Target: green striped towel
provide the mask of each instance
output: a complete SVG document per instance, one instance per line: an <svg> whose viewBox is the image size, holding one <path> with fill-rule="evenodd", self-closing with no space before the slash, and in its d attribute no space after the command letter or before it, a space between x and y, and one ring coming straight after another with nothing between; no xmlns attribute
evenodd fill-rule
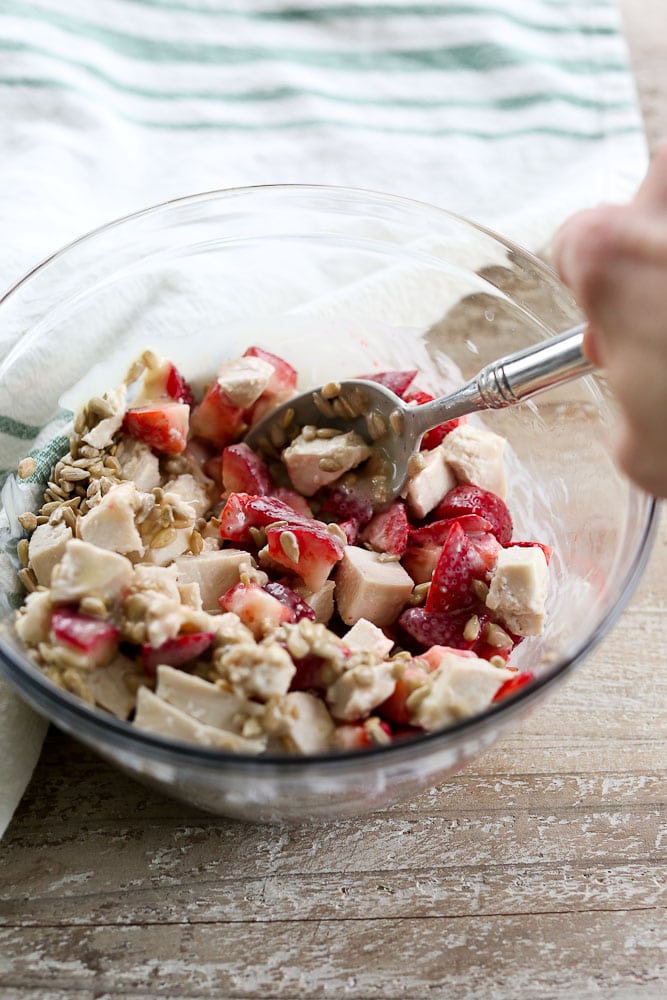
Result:
<svg viewBox="0 0 667 1000"><path fill-rule="evenodd" d="M415 197L470 217L537 251L544 249L558 223L572 211L598 201L624 199L632 193L645 169L646 147L615 0L383 0L71 0L0 0L0 287L5 287L62 243L111 218L189 192L229 186L286 182L350 185ZM11 695L0 694L0 832L8 821L37 756L42 731ZM0 469L13 463L28 429L10 412L0 413ZM0 328L0 358L11 345L8 334Z"/></svg>

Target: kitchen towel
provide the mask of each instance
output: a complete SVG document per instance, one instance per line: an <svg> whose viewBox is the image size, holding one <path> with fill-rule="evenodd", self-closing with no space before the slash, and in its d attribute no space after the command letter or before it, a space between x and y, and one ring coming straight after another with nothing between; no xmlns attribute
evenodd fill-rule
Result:
<svg viewBox="0 0 667 1000"><path fill-rule="evenodd" d="M111 218L193 191L252 184L293 183L333 184L375 189L428 201L496 229L538 253L546 250L556 226L574 210L604 200L622 200L633 194L646 166L646 146L616 0L384 0L291 0L29 0L0 0L0 289L6 289L28 269L70 239ZM4 686L0 686L0 833L5 829L38 755L44 727ZM0 415L0 468L5 469L23 431L9 412ZM10 337L0 328L0 358L12 347Z"/></svg>

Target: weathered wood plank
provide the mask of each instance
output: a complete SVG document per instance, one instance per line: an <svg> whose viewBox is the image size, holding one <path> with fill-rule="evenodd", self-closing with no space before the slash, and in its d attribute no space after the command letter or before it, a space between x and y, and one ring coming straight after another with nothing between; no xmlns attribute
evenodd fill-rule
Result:
<svg viewBox="0 0 667 1000"><path fill-rule="evenodd" d="M153 997L179 996L184 983L190 996L305 998L314 996L402 998L429 995L476 1000L522 997L526 1000L544 1000L555 995L579 998L607 997L609 985L635 998L664 996L664 978L667 974L667 929L664 910L647 909L618 912L591 912L574 917L568 913L514 917L336 920L257 924L199 925L9 929L0 932L0 986L53 989L54 978L72 991L94 986L98 994L130 996L147 992Z"/></svg>
<svg viewBox="0 0 667 1000"><path fill-rule="evenodd" d="M222 927L230 923L370 919L412 919L430 917L496 917L571 912L574 918L589 911L667 908L667 882L663 865L643 862L620 864L607 861L603 866L581 863L487 866L463 865L454 869L437 866L389 871L383 868L339 873L268 875L241 878L231 875L185 881L162 878L154 885L127 886L110 878L108 871L103 885L95 872L77 872L49 882L39 897L39 886L0 904L0 927L102 926L132 924L217 923Z"/></svg>

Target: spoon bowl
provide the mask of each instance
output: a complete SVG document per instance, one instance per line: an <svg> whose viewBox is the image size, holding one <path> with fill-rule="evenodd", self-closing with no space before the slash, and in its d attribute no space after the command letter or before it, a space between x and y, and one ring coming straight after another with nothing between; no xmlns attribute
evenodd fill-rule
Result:
<svg viewBox="0 0 667 1000"><path fill-rule="evenodd" d="M358 475L365 480L375 506L382 506L401 494L410 473L410 461L425 433L440 424L477 411L512 406L569 380L580 377L594 369L581 350L585 326L581 325L535 346L505 356L485 366L471 379L453 393L420 405L408 404L384 385L367 379L354 379L330 383L297 395L274 410L254 426L244 440L253 449L273 457L305 427L328 428L342 432L355 432L372 447L371 457Z"/></svg>

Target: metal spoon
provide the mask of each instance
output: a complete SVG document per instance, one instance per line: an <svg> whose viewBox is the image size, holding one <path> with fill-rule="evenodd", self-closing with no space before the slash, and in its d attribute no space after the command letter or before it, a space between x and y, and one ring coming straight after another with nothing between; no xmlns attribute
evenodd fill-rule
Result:
<svg viewBox="0 0 667 1000"><path fill-rule="evenodd" d="M482 410L504 408L526 400L545 390L588 373L593 369L582 353L584 324L553 338L499 359L483 367L477 375L453 393L421 405L409 405L384 386L369 380L353 379L327 385L296 396L277 408L250 430L244 441L253 449L275 454L305 425L355 431L373 447L369 476L373 478L376 495L380 482L381 501L385 504L401 493L409 472L409 458L417 451L423 434L440 424L459 416Z"/></svg>

